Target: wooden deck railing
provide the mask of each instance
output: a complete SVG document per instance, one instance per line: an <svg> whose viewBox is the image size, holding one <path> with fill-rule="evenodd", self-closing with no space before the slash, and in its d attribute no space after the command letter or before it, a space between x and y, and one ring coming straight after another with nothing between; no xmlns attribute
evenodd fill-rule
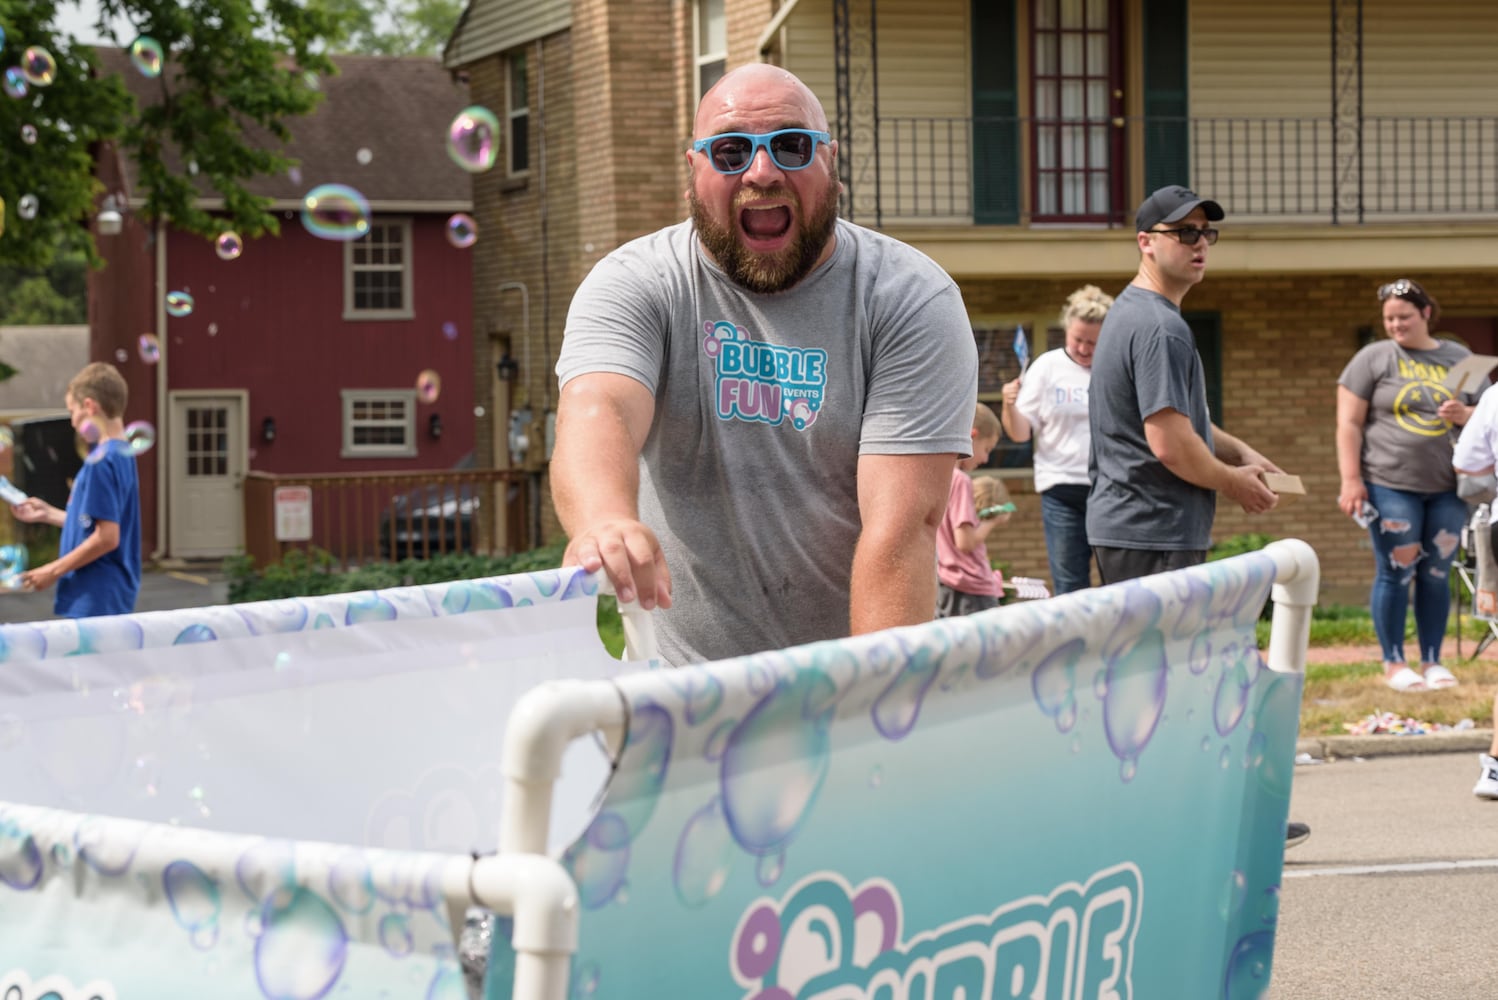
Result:
<svg viewBox="0 0 1498 1000"><path fill-rule="evenodd" d="M342 567L383 560L423 558L448 552L511 554L540 544L529 536L534 474L523 470L433 470L404 473L294 474L248 473L244 479L245 550L258 566L278 561L289 549L315 547L328 551ZM305 506L283 506L278 538L277 490L282 487L304 487L310 491L310 519L296 516L307 513Z"/></svg>

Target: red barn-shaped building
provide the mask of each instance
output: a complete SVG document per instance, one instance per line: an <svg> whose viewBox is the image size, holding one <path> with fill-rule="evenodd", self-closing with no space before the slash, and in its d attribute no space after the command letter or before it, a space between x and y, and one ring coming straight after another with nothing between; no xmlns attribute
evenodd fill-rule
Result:
<svg viewBox="0 0 1498 1000"><path fill-rule="evenodd" d="M157 428L157 445L140 457L144 557L207 558L230 554L245 546L244 477L250 471L283 474L386 472L449 469L463 462L474 446L470 251L449 243L446 226L452 214L470 211L471 177L445 153L446 126L468 102L466 89L434 59L341 56L338 75L321 81L324 99L312 115L289 122L294 137L285 151L298 165L284 175L256 178L251 192L270 198L280 218L280 234L245 241L240 257L224 259L214 241L134 215L144 200L136 190L134 163L113 146L102 149L98 173L125 217L120 233L95 235L107 266L89 279L90 357L117 363L131 387L127 420L146 420ZM314 236L300 218L304 194L323 184L344 184L362 193L370 207L369 230L361 239L346 242ZM141 78L119 50L100 50L104 71L119 73L143 103L158 98L160 81ZM435 397L417 387L424 373L435 373L441 388ZM153 363L139 341L147 334L157 337L161 356ZM192 296L192 311L177 316L174 292Z"/></svg>

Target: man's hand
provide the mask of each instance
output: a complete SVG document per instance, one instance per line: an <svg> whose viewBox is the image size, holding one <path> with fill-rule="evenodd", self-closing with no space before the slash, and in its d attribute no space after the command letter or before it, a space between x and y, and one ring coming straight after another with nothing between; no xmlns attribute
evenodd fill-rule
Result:
<svg viewBox="0 0 1498 1000"><path fill-rule="evenodd" d="M1231 468L1229 477L1221 489L1231 499L1240 504L1243 510L1252 514L1267 512L1275 507L1279 497L1263 483L1259 476L1266 470L1263 466L1250 464ZM1275 468L1267 471L1280 471Z"/></svg>
<svg viewBox="0 0 1498 1000"><path fill-rule="evenodd" d="M612 584L619 602L626 603L636 599L644 610L671 608L671 582L663 551L653 531L637 520L615 518L598 523L581 532L571 539L563 557L563 565L579 565L588 572L603 570Z"/></svg>
<svg viewBox="0 0 1498 1000"><path fill-rule="evenodd" d="M25 572L21 576L21 584L23 589L37 591L45 590L53 586L62 574L57 561L53 561Z"/></svg>

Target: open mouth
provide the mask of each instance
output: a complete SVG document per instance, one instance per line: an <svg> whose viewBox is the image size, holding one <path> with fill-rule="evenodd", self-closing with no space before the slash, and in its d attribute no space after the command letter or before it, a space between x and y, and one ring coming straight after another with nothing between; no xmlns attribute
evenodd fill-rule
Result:
<svg viewBox="0 0 1498 1000"><path fill-rule="evenodd" d="M791 213L788 207L781 205L762 207L748 207L741 210L739 216L740 227L746 235L754 239L773 240L785 235L789 230L791 223Z"/></svg>

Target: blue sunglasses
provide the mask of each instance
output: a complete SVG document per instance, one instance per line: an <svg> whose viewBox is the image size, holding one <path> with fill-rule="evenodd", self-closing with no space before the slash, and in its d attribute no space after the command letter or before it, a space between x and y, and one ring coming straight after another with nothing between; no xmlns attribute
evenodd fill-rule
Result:
<svg viewBox="0 0 1498 1000"><path fill-rule="evenodd" d="M730 175L741 173L748 169L760 149L766 149L774 163L782 170L792 171L806 168L813 160L817 143L831 143L829 132L797 128L788 128L763 134L725 133L694 141L694 152L705 153L714 169L721 174Z"/></svg>

